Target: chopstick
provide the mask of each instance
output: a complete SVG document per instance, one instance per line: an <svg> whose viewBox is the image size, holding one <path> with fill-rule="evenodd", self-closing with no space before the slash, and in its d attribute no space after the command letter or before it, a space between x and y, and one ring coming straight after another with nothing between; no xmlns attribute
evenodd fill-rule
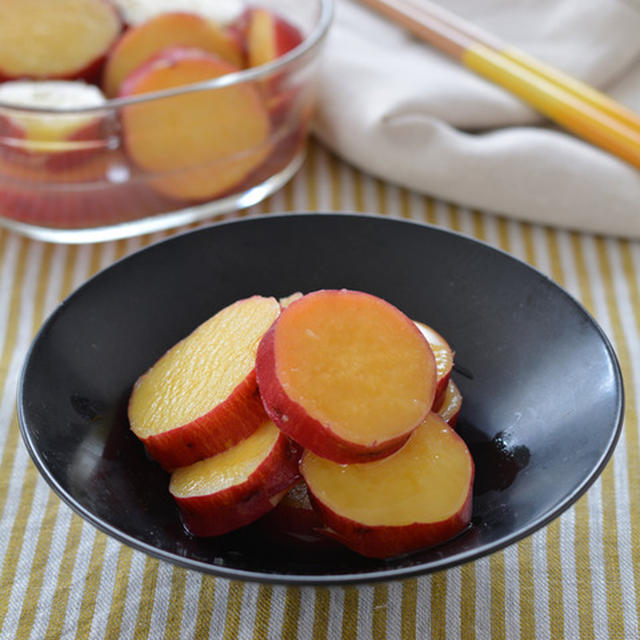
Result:
<svg viewBox="0 0 640 640"><path fill-rule="evenodd" d="M359 0L364 4L398 23L412 33L483 77L504 88L565 129L640 169L640 116L588 85L526 54L428 0Z"/></svg>

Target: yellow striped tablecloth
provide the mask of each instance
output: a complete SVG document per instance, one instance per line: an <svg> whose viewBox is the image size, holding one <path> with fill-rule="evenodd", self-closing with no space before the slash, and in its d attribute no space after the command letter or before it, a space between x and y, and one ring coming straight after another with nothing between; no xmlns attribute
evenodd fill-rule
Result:
<svg viewBox="0 0 640 640"><path fill-rule="evenodd" d="M432 223L488 242L535 266L562 286L589 310L610 338L619 357L626 388L625 428L613 457L600 478L576 504L547 527L500 552L453 569L400 582L332 588L268 586L216 578L161 562L114 541L78 517L50 490L33 465L20 438L15 408L16 388L25 353L36 331L57 304L90 276L121 257L172 234L167 233L88 246L50 245L0 230L0 639L90 638L258 638L387 638L391 639L434 638L636 639L640 637L640 450L637 407L640 388L640 243L544 228L455 207L385 183L353 169L314 144L301 171L282 191L240 216L284 211L307 210L365 212Z"/></svg>

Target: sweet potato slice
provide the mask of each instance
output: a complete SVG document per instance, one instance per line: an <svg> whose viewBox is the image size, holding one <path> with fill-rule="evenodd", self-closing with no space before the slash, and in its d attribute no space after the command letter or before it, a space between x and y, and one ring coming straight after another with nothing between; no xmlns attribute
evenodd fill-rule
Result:
<svg viewBox="0 0 640 640"><path fill-rule="evenodd" d="M395 307L382 299L363 292L344 290L321 290L306 295L288 304L259 345L256 367L260 390L267 411L274 422L286 433L306 448L338 462L351 462L384 456L401 446L430 410L434 397L436 382L435 360L428 343L414 323Z"/></svg>
<svg viewBox="0 0 640 640"><path fill-rule="evenodd" d="M61 79L84 78L94 80L107 53L121 32L122 24L117 12L108 0L1 0L0 5L0 79L38 79L57 78Z"/></svg>
<svg viewBox="0 0 640 640"><path fill-rule="evenodd" d="M232 447L214 456L175 470L172 474L169 488L181 511L185 525L194 535L203 536L220 535L251 523L273 508L292 485L299 479L298 462L300 449L278 430L272 422L267 421L250 436Z"/></svg>
<svg viewBox="0 0 640 640"><path fill-rule="evenodd" d="M248 83L208 90L200 90L124 107L122 111L123 138L127 152L139 168L150 173L148 183L162 194L178 199L200 201L220 196L239 184L264 161L271 149L271 126L268 113L257 88ZM203 82L237 70L227 62L198 49L172 48L162 51L131 74L122 85L121 96L133 96Z"/></svg>
<svg viewBox="0 0 640 640"><path fill-rule="evenodd" d="M217 313L169 350L136 382L130 398L128 410L130 425L136 436L142 440L151 456L168 470L187 465L225 450L253 433L266 419L256 382L255 359L258 342L279 314L280 306L276 299L256 295L236 302Z"/></svg>
<svg viewBox="0 0 640 640"><path fill-rule="evenodd" d="M109 97L117 96L124 80L136 69L159 52L170 47L180 47L197 48L216 55L238 68L243 65L242 47L236 38L228 31L214 22L196 14L185 12L166 12L153 17L139 25L128 30L118 41L116 45L110 52L105 65L102 83L105 94Z"/></svg>
<svg viewBox="0 0 640 640"><path fill-rule="evenodd" d="M300 468L315 506L327 527L326 533L362 555L381 558L394 556L441 543L463 530L470 523L474 464L466 444L437 414L431 413L400 450L381 460L359 464L341 465L305 451Z"/></svg>
<svg viewBox="0 0 640 640"><path fill-rule="evenodd" d="M459 389L452 379L449 379L447 386L438 406L434 406L434 410L453 428L455 429L462 406L463 398Z"/></svg>
<svg viewBox="0 0 640 640"><path fill-rule="evenodd" d="M434 405L439 405L446 390L454 362L454 353L449 344L441 335L428 325L416 320L416 324L429 343L434 354L436 363L437 381Z"/></svg>

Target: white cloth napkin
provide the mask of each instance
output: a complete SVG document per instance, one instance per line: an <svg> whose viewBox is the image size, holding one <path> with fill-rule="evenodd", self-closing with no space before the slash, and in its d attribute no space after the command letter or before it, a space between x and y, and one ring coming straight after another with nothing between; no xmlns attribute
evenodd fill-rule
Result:
<svg viewBox="0 0 640 640"><path fill-rule="evenodd" d="M392 23L351 0L336 0L335 19L324 50L315 133L327 146L359 168L400 185L459 204L535 222L591 232L640 238L640 170L546 122L522 102L416 39ZM640 113L640 4L632 7L632 0L440 0L442 5L522 50L603 90Z"/></svg>

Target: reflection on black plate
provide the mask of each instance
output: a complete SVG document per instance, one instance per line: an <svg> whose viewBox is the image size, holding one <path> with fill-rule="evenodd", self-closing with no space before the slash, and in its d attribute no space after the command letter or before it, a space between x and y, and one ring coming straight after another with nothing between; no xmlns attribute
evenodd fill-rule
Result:
<svg viewBox="0 0 640 640"><path fill-rule="evenodd" d="M598 476L612 452L622 424L623 392L618 362L605 336L581 307L549 279L515 259L474 240L430 226L376 216L333 214L287 214L223 223L166 240L130 256L95 276L60 306L42 328L29 353L21 381L18 408L23 437L41 473L64 500L84 518L121 541L161 559L228 578L295 584L335 584L397 579L446 568L489 554L537 530L570 506ZM210 315L235 300L256 293L281 297L295 291L342 287L366 291L387 299L413 318L425 321L448 338L456 353L455 379L465 398L458 429L472 450L477 465L472 526L457 538L436 548L385 561L365 559L343 549L312 550L282 547L266 538L255 526L214 539L195 539L186 534L167 490L168 475L146 457L142 446L128 430L125 408L132 384L164 351Z"/></svg>

